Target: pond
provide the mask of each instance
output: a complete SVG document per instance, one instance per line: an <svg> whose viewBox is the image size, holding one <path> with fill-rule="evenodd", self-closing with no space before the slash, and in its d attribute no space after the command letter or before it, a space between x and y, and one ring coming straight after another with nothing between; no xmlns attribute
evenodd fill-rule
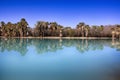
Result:
<svg viewBox="0 0 120 80"><path fill-rule="evenodd" d="M88 39L90 40L84 39L33 39L20 39L16 38L12 39L6 39L0 38L0 80L120 80L120 41L118 40L102 40Z"/></svg>

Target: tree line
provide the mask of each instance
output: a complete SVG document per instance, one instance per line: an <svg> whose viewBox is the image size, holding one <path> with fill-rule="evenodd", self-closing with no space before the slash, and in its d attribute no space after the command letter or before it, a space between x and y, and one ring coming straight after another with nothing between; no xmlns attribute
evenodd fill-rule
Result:
<svg viewBox="0 0 120 80"><path fill-rule="evenodd" d="M0 22L0 36L7 37L113 37L111 36L115 37L119 37L120 39L120 25L116 24L118 25L98 25L100 26L95 25L91 26L86 24L83 22L78 23L76 26L76 28L72 28L69 26L65 27L61 25L56 22L52 22L40 21L37 22L34 28L29 27L29 25L27 21L23 18L18 22L16 23L12 23L10 22L6 23L3 21Z"/></svg>

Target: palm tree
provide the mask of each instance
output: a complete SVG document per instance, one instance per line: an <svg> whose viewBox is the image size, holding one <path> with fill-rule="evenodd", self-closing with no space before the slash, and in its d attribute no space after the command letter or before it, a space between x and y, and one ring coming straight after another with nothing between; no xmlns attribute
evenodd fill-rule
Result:
<svg viewBox="0 0 120 80"><path fill-rule="evenodd" d="M10 22L9 21L6 25L7 31L7 35L5 36L11 37L12 35L12 23Z"/></svg>
<svg viewBox="0 0 120 80"><path fill-rule="evenodd" d="M28 33L27 31L27 36L33 36L33 29L31 27L27 27Z"/></svg>
<svg viewBox="0 0 120 80"><path fill-rule="evenodd" d="M63 28L63 26L61 25L57 25L57 29L59 30Z"/></svg>
<svg viewBox="0 0 120 80"><path fill-rule="evenodd" d="M102 31L104 30L104 26L102 24L99 28L100 32L100 36L102 36Z"/></svg>
<svg viewBox="0 0 120 80"><path fill-rule="evenodd" d="M90 29L89 25L86 25L85 28L85 36L88 37L88 34Z"/></svg>
<svg viewBox="0 0 120 80"><path fill-rule="evenodd" d="M80 36L81 28L79 25L79 23L76 28L77 32L77 36Z"/></svg>
<svg viewBox="0 0 120 80"><path fill-rule="evenodd" d="M2 21L1 24L1 28L2 36L5 36L6 32L6 25L4 21Z"/></svg>
<svg viewBox="0 0 120 80"><path fill-rule="evenodd" d="M117 25L117 29L116 27L117 32L116 32L119 40L120 38L120 25Z"/></svg>
<svg viewBox="0 0 120 80"><path fill-rule="evenodd" d="M57 27L58 31L57 29L57 33L61 38L63 36L62 31L63 33L63 26L59 25Z"/></svg>
<svg viewBox="0 0 120 80"><path fill-rule="evenodd" d="M51 34L52 36L56 36L56 32L58 24L55 22L51 22L50 24L50 28Z"/></svg>
<svg viewBox="0 0 120 80"><path fill-rule="evenodd" d="M114 41L115 37L115 29L113 28L111 28L112 32L112 38Z"/></svg>
<svg viewBox="0 0 120 80"><path fill-rule="evenodd" d="M2 36L2 25L0 21L0 36Z"/></svg>
<svg viewBox="0 0 120 80"><path fill-rule="evenodd" d="M18 36L23 37L23 30L22 26L20 22L18 22L16 27L18 31L17 35L18 33Z"/></svg>
<svg viewBox="0 0 120 80"><path fill-rule="evenodd" d="M21 22L19 23L21 27L21 30L19 31L23 31L21 33L21 37L22 36L26 37L27 33L27 28L28 24L26 20L23 18L19 21Z"/></svg>
<svg viewBox="0 0 120 80"><path fill-rule="evenodd" d="M49 23L47 22L42 22L43 29L42 32L43 34L42 35L43 37L46 36L46 35L48 31L48 27Z"/></svg>
<svg viewBox="0 0 120 80"><path fill-rule="evenodd" d="M93 25L92 28L93 29L92 33L94 37L96 37L97 31L97 26Z"/></svg>
<svg viewBox="0 0 120 80"><path fill-rule="evenodd" d="M18 34L19 32L17 28L17 24L13 24L12 28L13 27L12 37L13 36L14 37L18 37L19 35Z"/></svg>
<svg viewBox="0 0 120 80"><path fill-rule="evenodd" d="M50 23L42 21L38 21L36 25L35 31L37 32L38 36L40 36L44 37L44 34L47 32L48 28L48 24Z"/></svg>
<svg viewBox="0 0 120 80"><path fill-rule="evenodd" d="M2 29L0 25L0 36L2 36Z"/></svg>
<svg viewBox="0 0 120 80"><path fill-rule="evenodd" d="M84 36L85 24L84 22L80 22L77 26L77 28L80 32L83 38Z"/></svg>

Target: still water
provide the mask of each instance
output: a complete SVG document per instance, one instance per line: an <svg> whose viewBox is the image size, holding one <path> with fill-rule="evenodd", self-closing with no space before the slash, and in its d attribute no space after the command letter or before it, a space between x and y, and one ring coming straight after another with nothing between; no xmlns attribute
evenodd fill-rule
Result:
<svg viewBox="0 0 120 80"><path fill-rule="evenodd" d="M109 40L91 40L71 39L72 40L64 39L4 39L0 38L0 80L120 80L120 41L116 40L115 41Z"/></svg>

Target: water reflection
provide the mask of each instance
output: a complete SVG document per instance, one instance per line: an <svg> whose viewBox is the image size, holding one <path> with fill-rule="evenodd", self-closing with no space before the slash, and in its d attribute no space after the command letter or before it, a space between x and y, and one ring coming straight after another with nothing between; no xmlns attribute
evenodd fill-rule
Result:
<svg viewBox="0 0 120 80"><path fill-rule="evenodd" d="M112 48L116 48L117 51L120 51L120 40L112 40L111 46Z"/></svg>
<svg viewBox="0 0 120 80"><path fill-rule="evenodd" d="M120 80L120 55L118 51L119 51L120 47L120 41L116 40L99 40L73 39L67 40L69 39L20 39L16 38L10 39L6 39L0 38L0 80L15 80L16 77L16 80L43 80ZM20 53L20 57L19 55L14 55L14 53L16 54ZM39 54L46 54L44 55L37 55ZM10 55L10 53L13 53L13 55Z"/></svg>
<svg viewBox="0 0 120 80"><path fill-rule="evenodd" d="M106 46L113 48L116 48L117 51L120 51L120 41L116 40L95 40L91 39L93 40L81 39L73 39L69 40L65 39L24 39L14 38L8 39L0 38L0 52L4 52L5 50L10 51L16 51L18 52L23 56L27 53L28 49L27 47L31 46L35 47L36 50L38 54L41 54L47 52L56 52L57 50L61 50L65 48L63 47L74 47L81 53L88 52L86 51L93 50L91 51L98 50L103 50L105 45Z"/></svg>

